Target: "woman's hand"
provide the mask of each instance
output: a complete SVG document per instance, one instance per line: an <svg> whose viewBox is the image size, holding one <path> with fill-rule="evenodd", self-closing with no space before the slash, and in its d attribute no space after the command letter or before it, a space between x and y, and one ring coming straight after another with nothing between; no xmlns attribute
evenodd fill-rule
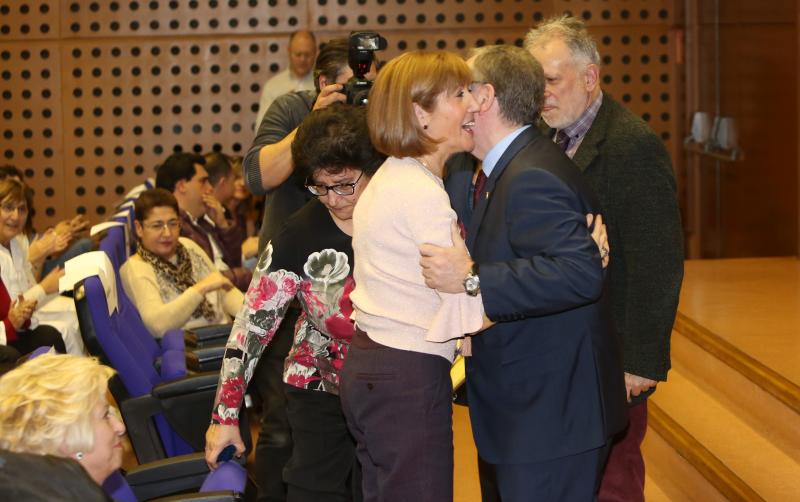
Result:
<svg viewBox="0 0 800 502"><path fill-rule="evenodd" d="M235 457L239 457L244 453L245 449L238 426L228 425L211 424L206 432L205 459L210 469L213 470L217 468L217 458L224 448L229 445L233 445L236 449Z"/></svg>
<svg viewBox="0 0 800 502"><path fill-rule="evenodd" d="M33 240L30 244L28 252L28 260L36 268L40 268L47 256L48 256L54 253L57 235L52 228L46 231Z"/></svg>
<svg viewBox="0 0 800 502"><path fill-rule="evenodd" d="M592 227L592 223L595 219L594 214L587 214L587 226L592 229L591 235L599 249L603 268L608 266L610 259L610 247L608 240L607 230L602 220L602 215L597 214L593 229Z"/></svg>
<svg viewBox="0 0 800 502"><path fill-rule="evenodd" d="M47 276L38 283L43 289L46 294L50 294L58 292L59 287L58 284L59 280L64 274L64 269L60 267L57 267L47 274Z"/></svg>
<svg viewBox="0 0 800 502"><path fill-rule="evenodd" d="M35 309L37 304L36 300L26 300L21 296L12 305L10 311L9 309L8 317L15 330L18 330L22 328L26 321L30 319Z"/></svg>
<svg viewBox="0 0 800 502"><path fill-rule="evenodd" d="M88 229L90 225L90 222L86 216L81 214L77 214L73 219L69 220L69 224L71 228L71 232L74 236Z"/></svg>
<svg viewBox="0 0 800 502"><path fill-rule="evenodd" d="M227 291L234 287L230 280L220 273L221 272L216 271L207 276L193 286L202 295L209 293L221 288Z"/></svg>

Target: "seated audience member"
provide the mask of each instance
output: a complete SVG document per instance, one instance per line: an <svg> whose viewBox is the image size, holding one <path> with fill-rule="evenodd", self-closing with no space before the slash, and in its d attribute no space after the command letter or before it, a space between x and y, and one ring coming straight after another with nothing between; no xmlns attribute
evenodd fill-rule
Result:
<svg viewBox="0 0 800 502"><path fill-rule="evenodd" d="M188 328L229 322L242 305L243 295L215 266L203 249L190 239L179 236L181 226L178 203L172 194L162 189L151 189L142 193L135 202L135 227L139 242L137 252L122 267L120 273L124 289L138 310L148 330L154 337L159 338L169 329Z"/></svg>
<svg viewBox="0 0 800 502"><path fill-rule="evenodd" d="M218 270L222 272L238 289L245 290L253 274L241 266L241 246L243 230L226 218L223 206L213 194L213 190L208 181L208 174L204 166L205 162L204 156L186 153L176 153L171 155L157 168L156 187L172 192L179 206L180 235L190 239L199 245L212 260Z"/></svg>
<svg viewBox="0 0 800 502"><path fill-rule="evenodd" d="M0 448L14 452L57 456L76 460L94 482L100 485L121 466L123 450L121 439L126 430L116 411L107 401L108 380L115 373L111 368L100 365L95 358L66 355L46 354L26 362L0 378Z"/></svg>
<svg viewBox="0 0 800 502"><path fill-rule="evenodd" d="M311 113L299 128L292 145L292 153L297 167L305 177L308 190L315 197L290 217L262 254L246 296L246 301L236 318L227 345L212 422L207 434L206 459L213 468L220 451L229 444L235 445L239 454L245 450L238 430L238 415L244 391L264 350L273 339L291 302L298 299L303 309L302 321L295 325L294 342L286 359L283 380L293 444L291 455L282 474L288 486L288 500L351 500L354 488L348 480L361 478L350 474L355 462L355 442L347 429L339 398L339 371L347 355L355 329L350 319L351 307L348 295L353 288L352 214L359 197L384 159L370 144L364 108L345 105L335 105Z"/></svg>
<svg viewBox="0 0 800 502"><path fill-rule="evenodd" d="M33 266L34 274L37 278L47 274L55 268L63 266L65 262L74 257L93 249L93 241L87 237L79 237L83 232L89 228L89 220L83 215L79 214L70 219L61 221L41 234L35 232L31 214L27 220L24 233L30 243L29 250L29 260ZM16 167L9 165L0 166L0 180L10 177L18 180L25 184L23 174ZM32 212L31 206L28 212Z"/></svg>
<svg viewBox="0 0 800 502"><path fill-rule="evenodd" d="M72 354L83 354L84 350L73 300L58 295L58 280L64 273L62 268L54 269L37 283L29 257L29 242L24 232L31 204L31 192L20 180L10 177L0 181L0 279L4 284L10 301L34 306L32 314L25 326L25 330L33 330L42 325L52 326L60 333L67 351Z"/></svg>
<svg viewBox="0 0 800 502"><path fill-rule="evenodd" d="M20 357L29 353L41 346L53 346L60 354L66 351L63 340L57 330L48 325L40 325L35 328L30 329L30 320L36 306L36 301L20 299L12 300L4 284L0 281L0 343L0 376L12 369Z"/></svg>
<svg viewBox="0 0 800 502"><path fill-rule="evenodd" d="M222 153L214 152L205 154L205 166L214 197L221 203L224 209L225 217L230 224L239 228L238 243L241 250L242 262L257 256L258 238L248 233L247 222L244 212L248 209L245 202L237 192L237 183L243 190L244 186L241 174L241 161L235 166L235 159Z"/></svg>

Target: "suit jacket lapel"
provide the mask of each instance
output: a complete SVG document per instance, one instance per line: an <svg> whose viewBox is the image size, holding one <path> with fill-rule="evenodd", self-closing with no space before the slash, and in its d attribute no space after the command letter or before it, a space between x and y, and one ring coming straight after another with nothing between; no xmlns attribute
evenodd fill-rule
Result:
<svg viewBox="0 0 800 502"><path fill-rule="evenodd" d="M485 189L485 194L474 208L467 230L467 238L466 242L468 249L472 250L475 242L476 236L490 199L497 181L511 161L519 152L523 147L533 140L536 136L540 134L535 127L529 127L518 136L509 146L501 156L491 173L486 182Z"/></svg>
<svg viewBox="0 0 800 502"><path fill-rule="evenodd" d="M589 166L599 153L599 146L604 140L609 125L610 115L609 103L611 98L604 96L601 106L589 130L583 139L572 159L582 172Z"/></svg>
<svg viewBox="0 0 800 502"><path fill-rule="evenodd" d="M459 219L466 229L469 223L471 214L469 207L469 199L471 190L472 178L476 162L475 158L470 153L463 153L453 157L448 161L447 168L447 175L445 181L445 188L448 194L453 208L456 212Z"/></svg>

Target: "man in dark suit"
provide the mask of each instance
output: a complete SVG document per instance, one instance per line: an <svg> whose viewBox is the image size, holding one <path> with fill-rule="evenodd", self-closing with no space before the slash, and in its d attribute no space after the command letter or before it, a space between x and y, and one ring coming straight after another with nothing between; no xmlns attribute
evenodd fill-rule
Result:
<svg viewBox="0 0 800 502"><path fill-rule="evenodd" d="M683 243L674 176L669 157L662 142L641 119L600 91L600 58L594 41L580 20L565 16L547 21L528 33L525 46L542 65L547 83L542 117L551 129L551 135L578 167L600 198L613 256L609 269L609 284L615 329L623 349L623 363L629 406L630 426L612 447L599 494L599 501L644 502L644 464L640 449L647 427L647 398L655 389L657 382L666 380L670 365L669 342L677 307L683 272Z"/></svg>
<svg viewBox="0 0 800 502"><path fill-rule="evenodd" d="M466 229L466 246L454 233L455 247L445 248L428 245L421 247L423 272L429 285L444 292L481 293L486 315L497 324L471 338L472 356L467 359L466 386L474 437L480 457L494 467L502 501L592 501L604 448L610 437L625 426L624 387L619 350L611 331L600 252L592 239L584 215L602 212L594 194L578 170L558 148L534 126L543 103L544 81L541 67L525 50L509 46L479 48L469 61L475 81L469 88L481 107L474 120L475 148L472 153L483 161L481 170L487 177L485 186L478 176L473 187L471 170L456 170L449 175L447 187L453 205Z"/></svg>

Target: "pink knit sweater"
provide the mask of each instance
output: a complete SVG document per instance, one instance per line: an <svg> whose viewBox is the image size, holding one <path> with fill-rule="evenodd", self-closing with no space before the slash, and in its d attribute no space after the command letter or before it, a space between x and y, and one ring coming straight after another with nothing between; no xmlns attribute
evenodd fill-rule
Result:
<svg viewBox="0 0 800 502"><path fill-rule="evenodd" d="M358 326L376 342L394 348L438 355L453 361L456 339L481 328L483 317L482 297L469 297L466 293L454 294L440 293L425 286L420 263L419 245L427 243L443 246L452 246L451 225L456 219L442 181L412 158L389 158L376 173L360 197L355 209L353 242L356 286L350 297L354 305L353 316Z"/></svg>

